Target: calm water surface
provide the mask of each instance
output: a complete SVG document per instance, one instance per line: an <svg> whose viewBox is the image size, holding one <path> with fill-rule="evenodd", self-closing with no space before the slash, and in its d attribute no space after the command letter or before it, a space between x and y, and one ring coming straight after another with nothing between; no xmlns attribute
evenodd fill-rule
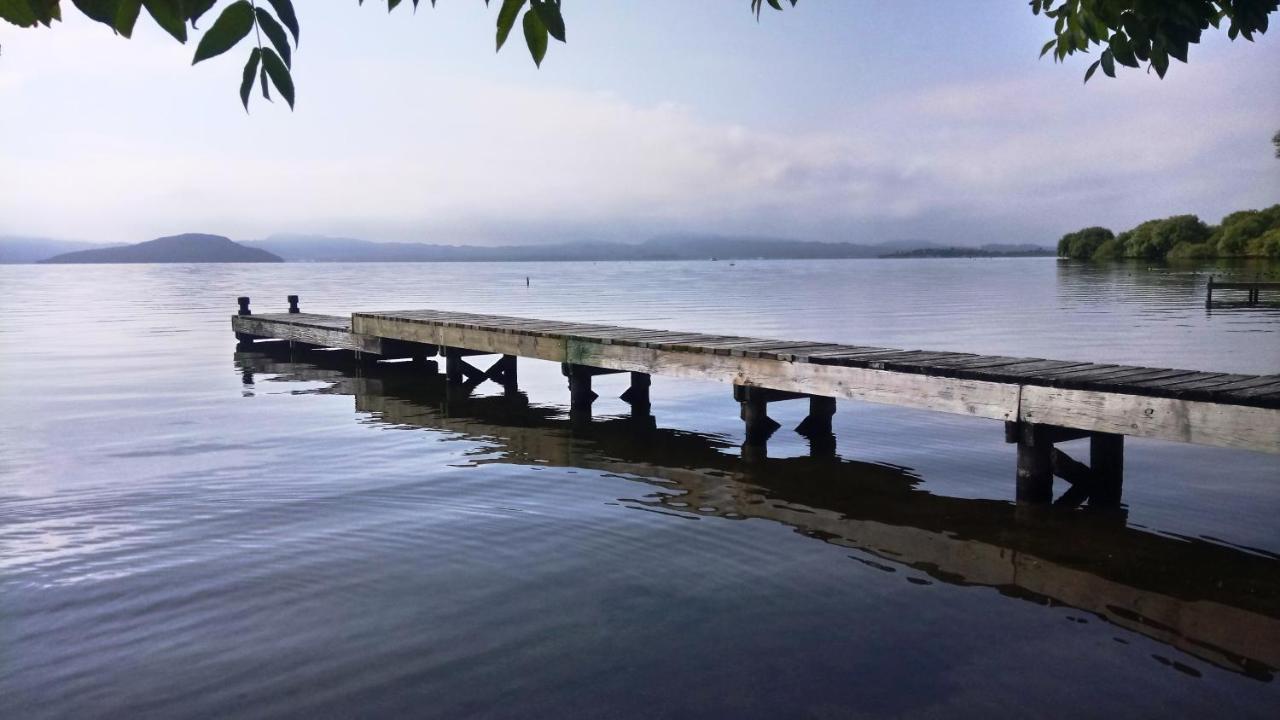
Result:
<svg viewBox="0 0 1280 720"><path fill-rule="evenodd" d="M801 402L770 408L783 425L762 461L740 459L741 428L728 386L654 377L652 425L627 419L620 377L597 379L596 422L583 427L567 421L567 393L557 365L522 360L519 394L489 384L465 393L404 364L358 372L333 355L236 351L228 322L237 295L252 295L258 312L283 310L285 294L300 293L304 311L333 313L423 307L747 335L1260 373L1280 373L1280 309L1203 309L1204 271L1078 265L1029 259L782 262L0 267L0 717L546 717L679 717L1274 716L1280 697L1280 467L1273 456L1130 439L1123 514L1067 512L1020 519L1012 507L1014 458L998 423L842 401L836 419L838 458L811 458L804 439L788 431L805 412Z"/></svg>

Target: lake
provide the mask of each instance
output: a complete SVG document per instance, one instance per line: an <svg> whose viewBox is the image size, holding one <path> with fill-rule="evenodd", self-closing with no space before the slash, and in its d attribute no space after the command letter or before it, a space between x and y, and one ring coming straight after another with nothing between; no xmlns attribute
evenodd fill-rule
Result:
<svg viewBox="0 0 1280 720"><path fill-rule="evenodd" d="M835 419L838 457L813 457L794 427L806 405L782 402L769 410L782 424L764 460L742 460L739 412L728 385L653 377L653 424L627 419L622 376L596 379L595 423L569 423L565 382L557 365L521 360L519 394L488 383L467 395L407 364L360 372L333 355L237 351L228 322L238 295L251 295L256 312L280 312L293 292L307 312L433 308L741 335L1254 373L1280 373L1280 308L1204 308L1206 276L1277 275L1276 265L1178 269L1130 263L1101 266L1032 259L580 263L0 266L0 717L807 717L1172 716L1273 717L1280 700L1280 464L1275 456L1129 438L1126 447L1125 512L1016 513L1013 451L999 422L841 401Z"/></svg>

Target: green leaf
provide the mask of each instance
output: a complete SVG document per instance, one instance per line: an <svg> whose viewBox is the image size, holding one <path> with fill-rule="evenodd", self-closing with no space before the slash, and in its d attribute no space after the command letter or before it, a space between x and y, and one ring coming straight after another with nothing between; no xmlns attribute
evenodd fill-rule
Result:
<svg viewBox="0 0 1280 720"><path fill-rule="evenodd" d="M120 0L113 22L114 29L126 38L130 38L141 10L141 0Z"/></svg>
<svg viewBox="0 0 1280 720"><path fill-rule="evenodd" d="M186 19L181 11L181 3L176 0L143 0L143 4L156 23L172 36L180 42L186 43L187 38L186 27Z"/></svg>
<svg viewBox="0 0 1280 720"><path fill-rule="evenodd" d="M1116 33L1111 37L1109 46L1116 61L1128 67L1138 67L1139 64L1134 52L1132 45L1126 36L1120 33Z"/></svg>
<svg viewBox="0 0 1280 720"><path fill-rule="evenodd" d="M288 39L284 29L265 9L258 7L255 12L259 27L268 38L287 66L291 68L291 50Z"/></svg>
<svg viewBox="0 0 1280 720"><path fill-rule="evenodd" d="M1049 50L1053 48L1057 42L1057 38L1055 37L1044 44L1040 53L1040 57L1042 57L1049 52Z"/></svg>
<svg viewBox="0 0 1280 720"><path fill-rule="evenodd" d="M294 86L288 68L272 48L263 48L262 53L263 67L276 88L292 109L294 105Z"/></svg>
<svg viewBox="0 0 1280 720"><path fill-rule="evenodd" d="M1156 71L1159 77L1163 79L1168 67L1168 53L1161 47L1153 46L1151 52L1151 65Z"/></svg>
<svg viewBox="0 0 1280 720"><path fill-rule="evenodd" d="M193 64L224 53L248 35L254 24L254 9L249 0L238 0L225 8L210 28L201 38L193 59Z"/></svg>
<svg viewBox="0 0 1280 720"><path fill-rule="evenodd" d="M186 19L195 28L198 20L209 10L216 4L216 0L185 0L184 4Z"/></svg>
<svg viewBox="0 0 1280 720"><path fill-rule="evenodd" d="M523 17L523 29L528 48L536 66L540 67L540 63L545 56L548 45L548 31L534 10L528 10Z"/></svg>
<svg viewBox="0 0 1280 720"><path fill-rule="evenodd" d="M539 18L546 27L549 34L560 42L565 42L565 25L561 13L559 0L530 0L532 9L537 12Z"/></svg>
<svg viewBox="0 0 1280 720"><path fill-rule="evenodd" d="M297 45L299 41L300 28L295 11L290 0L268 0L282 24L289 29L294 39L294 44Z"/></svg>
<svg viewBox="0 0 1280 720"><path fill-rule="evenodd" d="M526 0L503 0L503 4L498 13L497 22L496 50L500 50L507 38Z"/></svg>
<svg viewBox="0 0 1280 720"><path fill-rule="evenodd" d="M1084 83L1087 83L1095 73L1099 66L1101 61L1096 61L1091 64L1086 73L1084 79Z"/></svg>
<svg viewBox="0 0 1280 720"><path fill-rule="evenodd" d="M31 6L24 0L0 0L0 18L19 27L32 27L40 21Z"/></svg>
<svg viewBox="0 0 1280 720"><path fill-rule="evenodd" d="M261 49L255 46L251 51L249 58L244 68L242 81L240 89L240 97L247 112L250 95L259 69L259 65L261 57Z"/></svg>
<svg viewBox="0 0 1280 720"><path fill-rule="evenodd" d="M1113 53L1109 48L1101 53L1100 61L1103 72L1110 77L1115 77L1115 65Z"/></svg>

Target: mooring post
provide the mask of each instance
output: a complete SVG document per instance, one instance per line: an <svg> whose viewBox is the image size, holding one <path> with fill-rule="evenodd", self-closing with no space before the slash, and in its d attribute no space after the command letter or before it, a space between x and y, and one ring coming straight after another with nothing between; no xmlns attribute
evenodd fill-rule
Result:
<svg viewBox="0 0 1280 720"><path fill-rule="evenodd" d="M1207 310L1211 307L1214 284L1214 276L1210 275L1207 286L1207 290L1205 306Z"/></svg>
<svg viewBox="0 0 1280 720"><path fill-rule="evenodd" d="M1017 426L1017 452L1016 499L1018 503L1035 504L1050 504L1053 500L1053 480L1052 457L1053 443L1046 428L1032 423L1023 422Z"/></svg>
<svg viewBox="0 0 1280 720"><path fill-rule="evenodd" d="M299 295L287 295L287 300L289 305L288 314L300 314L299 301Z"/></svg>
<svg viewBox="0 0 1280 720"><path fill-rule="evenodd" d="M1121 504L1123 476L1124 436L1119 434L1095 433L1090 436L1090 465L1095 483L1093 491L1090 496L1089 504L1105 507L1117 507Z"/></svg>
<svg viewBox="0 0 1280 720"><path fill-rule="evenodd" d="M248 316L252 314L250 307L250 297L246 296L241 296L237 298L239 308L237 314L240 316ZM252 335L236 332L235 336L237 343L244 344L251 344L255 338Z"/></svg>

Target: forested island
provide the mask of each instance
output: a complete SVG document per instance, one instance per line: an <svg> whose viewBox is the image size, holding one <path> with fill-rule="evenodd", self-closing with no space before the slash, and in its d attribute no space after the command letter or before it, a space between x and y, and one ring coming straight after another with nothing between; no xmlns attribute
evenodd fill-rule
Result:
<svg viewBox="0 0 1280 720"><path fill-rule="evenodd" d="M1181 215L1147 221L1117 235L1112 230L1102 227L1089 227L1063 236L1058 243L1057 252L1060 257L1099 260L1134 258L1154 260L1204 259L1258 257L1280 258L1280 203L1261 210L1244 210L1227 215L1218 226L1208 225L1195 215Z"/></svg>

